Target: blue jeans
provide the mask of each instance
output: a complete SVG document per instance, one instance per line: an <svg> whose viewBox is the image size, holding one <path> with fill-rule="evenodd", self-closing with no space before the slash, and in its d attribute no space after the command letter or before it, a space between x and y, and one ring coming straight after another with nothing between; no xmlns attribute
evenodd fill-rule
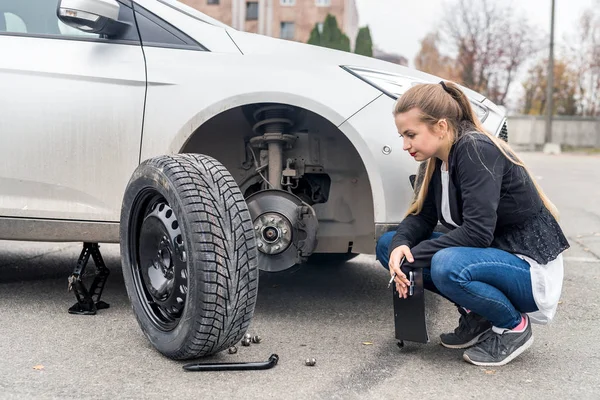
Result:
<svg viewBox="0 0 600 400"><path fill-rule="evenodd" d="M424 288L443 296L456 304L487 318L495 326L508 329L516 327L521 322L521 314L538 310L533 296L529 264L513 254L494 248L451 247L438 251L432 259L430 268L423 268ZM389 249L394 232L388 232L378 240L376 250L377 258L387 270L389 261ZM437 239L442 233L434 233L431 239Z"/></svg>

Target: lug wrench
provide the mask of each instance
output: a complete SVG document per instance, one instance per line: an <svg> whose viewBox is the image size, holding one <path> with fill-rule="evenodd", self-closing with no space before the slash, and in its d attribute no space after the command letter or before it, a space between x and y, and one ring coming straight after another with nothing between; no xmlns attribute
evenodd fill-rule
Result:
<svg viewBox="0 0 600 400"><path fill-rule="evenodd" d="M189 371L215 371L238 370L263 370L273 368L277 363L280 357L276 354L272 354L267 362L258 362L236 363L210 363L188 364L184 365L182 369Z"/></svg>

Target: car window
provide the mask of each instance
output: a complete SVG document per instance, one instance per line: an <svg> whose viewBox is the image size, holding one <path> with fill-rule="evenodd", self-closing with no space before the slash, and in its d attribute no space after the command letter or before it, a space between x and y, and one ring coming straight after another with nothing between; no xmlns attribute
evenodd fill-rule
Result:
<svg viewBox="0 0 600 400"><path fill-rule="evenodd" d="M0 32L24 34L45 35L60 35L71 36L98 37L99 35L85 32L70 27L62 23L57 16L57 8L59 0L0 0Z"/></svg>
<svg viewBox="0 0 600 400"><path fill-rule="evenodd" d="M4 21L5 30L9 32L26 33L26 27L24 21L18 16L12 13L4 13Z"/></svg>
<svg viewBox="0 0 600 400"><path fill-rule="evenodd" d="M181 31L166 22L142 7L136 5L136 17L137 25L142 42L144 46L184 48L196 50L208 50Z"/></svg>

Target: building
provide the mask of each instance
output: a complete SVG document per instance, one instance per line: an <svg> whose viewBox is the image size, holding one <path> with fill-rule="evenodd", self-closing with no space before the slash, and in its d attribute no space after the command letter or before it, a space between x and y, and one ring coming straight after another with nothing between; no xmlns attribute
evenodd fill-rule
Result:
<svg viewBox="0 0 600 400"><path fill-rule="evenodd" d="M315 25L324 21L328 13L335 16L341 28L349 38L353 49L358 31L358 12L356 7L355 0L179 0L182 2L236 29L296 41L307 42L311 32Z"/></svg>

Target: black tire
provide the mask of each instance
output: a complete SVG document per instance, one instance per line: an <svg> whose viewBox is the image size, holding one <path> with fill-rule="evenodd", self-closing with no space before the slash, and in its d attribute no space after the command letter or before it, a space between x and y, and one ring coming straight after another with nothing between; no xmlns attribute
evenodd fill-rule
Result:
<svg viewBox="0 0 600 400"><path fill-rule="evenodd" d="M158 351L171 359L187 359L210 355L232 346L239 341L247 330L254 312L258 287L257 251L252 222L246 203L236 183L224 166L214 159L203 155L182 154L171 156L161 156L145 161L134 171L125 192L121 215L120 234L122 264L125 283L133 311L144 334Z"/></svg>

